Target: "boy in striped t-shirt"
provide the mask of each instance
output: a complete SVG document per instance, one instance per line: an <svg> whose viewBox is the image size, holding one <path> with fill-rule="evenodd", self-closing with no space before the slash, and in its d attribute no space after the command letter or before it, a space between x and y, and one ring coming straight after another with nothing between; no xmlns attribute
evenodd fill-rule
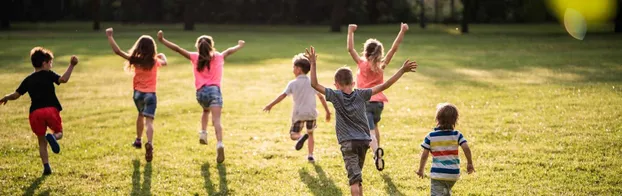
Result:
<svg viewBox="0 0 622 196"><path fill-rule="evenodd" d="M421 155L420 166L417 175L422 178L424 177L423 171L428 158L428 154L432 152L433 158L430 176L431 180L431 195L451 195L451 189L459 178L460 174L460 161L458 151L458 145L462 148L467 159L467 172L470 174L474 172L474 168L472 163L471 152L466 140L458 130L454 130L455 125L459 116L457 108L452 104L446 103L438 104L436 115L437 127L425 137L424 142L420 145L424 148Z"/></svg>

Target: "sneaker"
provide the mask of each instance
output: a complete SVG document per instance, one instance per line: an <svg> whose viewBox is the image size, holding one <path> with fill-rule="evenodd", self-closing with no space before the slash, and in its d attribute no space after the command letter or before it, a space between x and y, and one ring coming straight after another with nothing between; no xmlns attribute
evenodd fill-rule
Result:
<svg viewBox="0 0 622 196"><path fill-rule="evenodd" d="M375 153L374 155L374 159L376 167L378 171L382 171L384 168L384 163L385 165L383 158L382 158L384 154L384 150L382 148L378 148Z"/></svg>
<svg viewBox="0 0 622 196"><path fill-rule="evenodd" d="M141 140L136 139L133 143L132 146L138 149L142 148L142 145Z"/></svg>
<svg viewBox="0 0 622 196"><path fill-rule="evenodd" d="M57 154L60 152L60 147L54 135L48 133L45 137L49 144L53 152Z"/></svg>
<svg viewBox="0 0 622 196"><path fill-rule="evenodd" d="M313 156L308 156L308 158L307 158L310 163L314 163L315 161L315 160Z"/></svg>
<svg viewBox="0 0 622 196"><path fill-rule="evenodd" d="M217 163L221 163L224 162L225 157L224 152L224 147L217 147Z"/></svg>
<svg viewBox="0 0 622 196"><path fill-rule="evenodd" d="M199 140L200 144L205 144L206 146L207 142L207 132L199 132L199 137L200 135Z"/></svg>
<svg viewBox="0 0 622 196"><path fill-rule="evenodd" d="M48 168L44 168L43 175L48 175L52 174L52 172L51 168L47 167Z"/></svg>
<svg viewBox="0 0 622 196"><path fill-rule="evenodd" d="M151 162L153 158L153 148L151 143L146 143L145 145L146 151L145 158L147 162Z"/></svg>
<svg viewBox="0 0 622 196"><path fill-rule="evenodd" d="M297 150L300 150L304 145L304 143L308 138L309 137L308 134L304 134L301 138L300 137L295 146L296 151Z"/></svg>

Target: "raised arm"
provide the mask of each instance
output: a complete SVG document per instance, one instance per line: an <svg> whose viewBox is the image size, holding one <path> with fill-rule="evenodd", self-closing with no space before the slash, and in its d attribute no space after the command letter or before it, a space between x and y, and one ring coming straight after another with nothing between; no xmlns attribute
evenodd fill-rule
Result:
<svg viewBox="0 0 622 196"><path fill-rule="evenodd" d="M222 54L224 58L226 58L230 55L236 52L245 46L245 41L241 40L239 40L238 43L238 45L231 47L225 50Z"/></svg>
<svg viewBox="0 0 622 196"><path fill-rule="evenodd" d="M385 66L389 64L392 59L392 58L397 51L401 42L402 42L404 36L406 32L409 29L408 24L404 23L401 23L401 28L399 33L398 34L391 47L384 59L383 70Z"/></svg>
<svg viewBox="0 0 622 196"><path fill-rule="evenodd" d="M467 143L468 142L464 142L461 146L465 155L467 159L467 170L468 174L475 172L473 164L471 151Z"/></svg>
<svg viewBox="0 0 622 196"><path fill-rule="evenodd" d="M357 27L357 25L355 24L350 24L348 28L347 41L347 48L349 53L354 61L358 64L360 61L361 60L360 57L354 48L354 32L356 31Z"/></svg>
<svg viewBox="0 0 622 196"><path fill-rule="evenodd" d="M74 68L78 63L78 58L74 55L71 57L70 64L65 72L59 79L59 83L67 83L69 80Z"/></svg>
<svg viewBox="0 0 622 196"><path fill-rule="evenodd" d="M324 95L326 90L325 87L318 83L316 71L316 62L317 56L315 52L315 50L313 46L311 46L310 49L304 49L306 50L306 54L305 56L309 59L310 63L310 71L311 85L315 90Z"/></svg>
<svg viewBox="0 0 622 196"><path fill-rule="evenodd" d="M14 93L8 94L1 99L0 100L0 105L4 105L10 100L14 100L18 99L21 95L21 94L17 92L12 92Z"/></svg>
<svg viewBox="0 0 622 196"><path fill-rule="evenodd" d="M331 113L329 109L326 101L323 95L319 93L317 95L320 100L320 101L322 105L325 110L326 116L326 122L330 122L331 117Z"/></svg>
<svg viewBox="0 0 622 196"><path fill-rule="evenodd" d="M166 66L167 64L167 59L165 55L166 54L160 53L157 55L157 59L162 66Z"/></svg>
<svg viewBox="0 0 622 196"><path fill-rule="evenodd" d="M372 95L376 94L383 91L387 89L391 86L398 80L399 80L404 73L410 71L415 72L418 65L415 61L411 61L407 60L403 63L403 65L390 79L379 85L372 87Z"/></svg>
<svg viewBox="0 0 622 196"><path fill-rule="evenodd" d="M420 159L420 162L418 171L416 172L417 174L420 178L424 178L424 169L427 162L428 157L430 152L428 149L423 149Z"/></svg>
<svg viewBox="0 0 622 196"><path fill-rule="evenodd" d="M279 103L284 99L288 96L287 95L286 93L283 93L276 98L270 103L264 107L263 111L268 112L270 112L271 108L275 105Z"/></svg>
<svg viewBox="0 0 622 196"><path fill-rule="evenodd" d="M160 30L157 34L157 39L163 44L170 49L180 54L184 57L188 59L190 59L190 53L186 50L171 42L167 40L163 37L163 32Z"/></svg>
<svg viewBox="0 0 622 196"><path fill-rule="evenodd" d="M127 60L131 57L125 52L120 49L113 37L113 28L108 28L107 30L106 28L106 33L108 40L109 43L114 53L118 55Z"/></svg>

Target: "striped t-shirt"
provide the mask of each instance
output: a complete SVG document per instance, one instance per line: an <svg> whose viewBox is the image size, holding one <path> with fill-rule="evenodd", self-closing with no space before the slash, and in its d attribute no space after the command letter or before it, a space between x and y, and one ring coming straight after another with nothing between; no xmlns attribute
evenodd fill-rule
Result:
<svg viewBox="0 0 622 196"><path fill-rule="evenodd" d="M426 136L424 142L420 145L431 152L433 156L430 178L436 180L457 181L460 175L460 163L458 151L459 146L467 141L458 130L442 130L439 128L435 128L433 132L431 132Z"/></svg>
<svg viewBox="0 0 622 196"><path fill-rule="evenodd" d="M372 89L355 89L352 93L348 94L340 90L334 90L329 88L325 88L326 100L332 103L335 109L336 117L336 134L339 143L356 140L371 141L370 130L365 112L366 112L366 102L370 100L372 93Z"/></svg>

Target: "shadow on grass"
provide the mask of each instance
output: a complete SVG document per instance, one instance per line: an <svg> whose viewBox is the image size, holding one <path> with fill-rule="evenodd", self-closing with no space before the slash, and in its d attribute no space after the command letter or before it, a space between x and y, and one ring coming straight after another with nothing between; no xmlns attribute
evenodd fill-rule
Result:
<svg viewBox="0 0 622 196"><path fill-rule="evenodd" d="M131 195L151 195L151 185L152 167L151 163L147 163L145 166L144 171L143 182L141 186L140 181L140 161L138 160L133 160L133 168L134 168L132 176L132 190Z"/></svg>
<svg viewBox="0 0 622 196"><path fill-rule="evenodd" d="M211 182L209 169L210 167L209 163L206 163L202 165L201 169L201 173L204 178L204 187L209 195L227 195L229 194L229 190L227 185L226 170L226 166L224 163L220 164L217 165L217 168L219 176L219 189L217 193L215 189L214 188L214 184L212 181Z"/></svg>
<svg viewBox="0 0 622 196"><path fill-rule="evenodd" d="M34 195L35 190L40 186L47 177L48 176L40 176L32 182L30 186L24 190L24 194L22 195ZM46 191L48 194L49 195L49 191ZM46 193L44 192L45 193L40 193L42 194Z"/></svg>
<svg viewBox="0 0 622 196"><path fill-rule="evenodd" d="M394 184L390 176L384 173L383 172L382 177L383 179L386 184L386 186L385 191L386 189L387 194L392 195L405 195L405 194L398 190L397 186Z"/></svg>
<svg viewBox="0 0 622 196"><path fill-rule="evenodd" d="M312 176L305 168L300 168L299 172L301 180L305 183L312 193L314 195L344 195L341 191L335 184L333 180L328 178L322 167L316 164L313 164L316 174L317 172L317 177Z"/></svg>

